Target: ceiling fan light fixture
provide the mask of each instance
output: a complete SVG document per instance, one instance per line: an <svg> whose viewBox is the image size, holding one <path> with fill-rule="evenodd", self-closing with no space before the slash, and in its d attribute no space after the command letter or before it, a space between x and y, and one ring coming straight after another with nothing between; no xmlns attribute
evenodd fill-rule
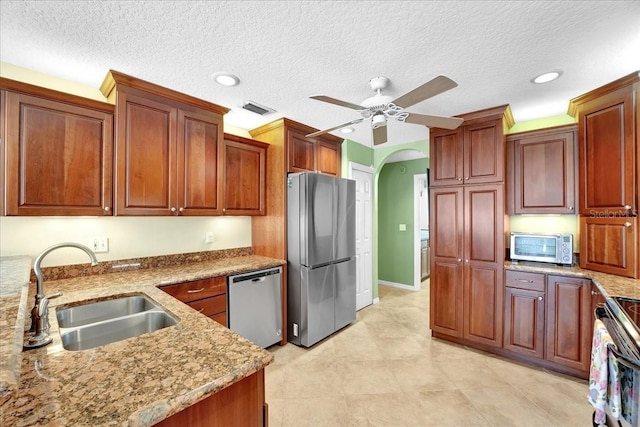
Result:
<svg viewBox="0 0 640 427"><path fill-rule="evenodd" d="M535 84L541 84L550 82L557 79L562 75L562 71L560 70L554 70L549 72L541 74L531 79L530 81Z"/></svg>
<svg viewBox="0 0 640 427"><path fill-rule="evenodd" d="M375 129L382 126L386 126L386 117L384 114L380 113L378 114L374 114L372 118L372 128Z"/></svg>
<svg viewBox="0 0 640 427"><path fill-rule="evenodd" d="M238 85L240 81L238 77L230 73L224 72L220 72L215 74L214 75L214 80L219 84L225 86L230 87Z"/></svg>

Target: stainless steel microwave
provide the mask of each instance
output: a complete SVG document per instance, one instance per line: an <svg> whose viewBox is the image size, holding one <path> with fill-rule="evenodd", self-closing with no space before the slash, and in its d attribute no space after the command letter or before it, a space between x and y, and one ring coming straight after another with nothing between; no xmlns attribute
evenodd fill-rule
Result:
<svg viewBox="0 0 640 427"><path fill-rule="evenodd" d="M568 265L573 265L573 235L569 234L534 234L530 233L510 232L510 256L511 260L521 260L552 263Z"/></svg>

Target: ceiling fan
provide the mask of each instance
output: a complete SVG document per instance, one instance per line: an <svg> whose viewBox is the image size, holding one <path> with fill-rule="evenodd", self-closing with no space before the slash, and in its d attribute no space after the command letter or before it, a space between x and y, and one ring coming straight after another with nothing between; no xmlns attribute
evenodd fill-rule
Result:
<svg viewBox="0 0 640 427"><path fill-rule="evenodd" d="M359 111L362 117L334 127L305 135L309 137L313 137L355 124L370 118L373 135L373 144L378 145L387 141L387 119L394 119L406 123L419 124L429 127L435 127L447 129L455 129L460 126L464 119L455 117L447 117L419 114L406 112L405 109L420 102L456 87L457 83L445 76L440 75L405 94L395 99L387 95L382 95L381 91L387 87L389 79L385 77L377 77L370 80L369 84L372 90L376 92L374 96L367 99L359 105L323 95L311 96L313 99L349 108Z"/></svg>

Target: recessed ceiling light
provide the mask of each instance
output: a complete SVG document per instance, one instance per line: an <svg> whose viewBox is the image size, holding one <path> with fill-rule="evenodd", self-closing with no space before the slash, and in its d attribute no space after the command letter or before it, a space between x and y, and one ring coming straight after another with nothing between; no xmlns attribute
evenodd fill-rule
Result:
<svg viewBox="0 0 640 427"><path fill-rule="evenodd" d="M355 128L347 127L339 130L339 132L346 134L351 133L355 130L353 129Z"/></svg>
<svg viewBox="0 0 640 427"><path fill-rule="evenodd" d="M562 72L563 71L557 70L553 70L555 71L548 72L537 76L532 79L531 80L532 83L540 84L549 82L555 80L561 76Z"/></svg>
<svg viewBox="0 0 640 427"><path fill-rule="evenodd" d="M232 74L224 72L221 72L214 74L214 78L217 83L222 85L225 86L234 86L238 85L240 81L238 77Z"/></svg>

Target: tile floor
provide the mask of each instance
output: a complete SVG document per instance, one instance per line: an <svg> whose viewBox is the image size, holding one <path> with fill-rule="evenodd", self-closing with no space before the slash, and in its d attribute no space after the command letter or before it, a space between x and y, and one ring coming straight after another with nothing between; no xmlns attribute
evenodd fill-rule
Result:
<svg viewBox="0 0 640 427"><path fill-rule="evenodd" d="M276 359L266 370L266 398L269 405L269 423L270 427L335 426L546 426L591 426L592 409L586 401L587 382L516 363L491 355L433 339L428 328L428 281L420 292L406 291L385 286L379 286L380 303L360 310L354 323L307 350L291 344L270 347Z"/></svg>

